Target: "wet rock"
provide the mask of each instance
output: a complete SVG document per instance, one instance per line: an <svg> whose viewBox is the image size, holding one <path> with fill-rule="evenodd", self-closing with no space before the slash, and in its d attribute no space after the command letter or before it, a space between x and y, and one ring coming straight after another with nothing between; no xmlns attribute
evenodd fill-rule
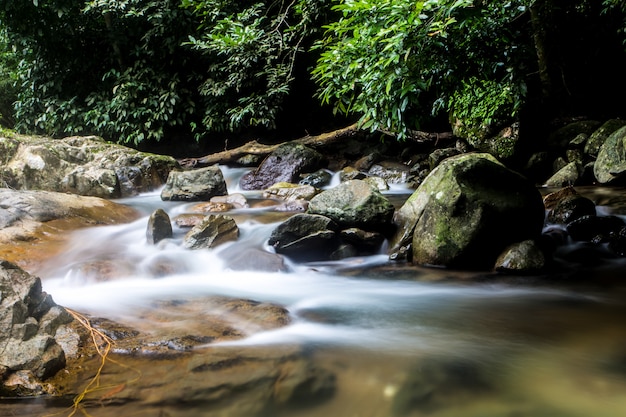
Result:
<svg viewBox="0 0 626 417"><path fill-rule="evenodd" d="M429 166L430 170L431 170L438 166L442 161L446 159L460 154L460 151L455 148L440 148L442 149L437 149L432 152L429 156Z"/></svg>
<svg viewBox="0 0 626 417"><path fill-rule="evenodd" d="M161 241L161 240L171 238L173 234L171 222L169 215L162 209L158 209L153 212L149 218L146 233L146 239L149 244L155 244Z"/></svg>
<svg viewBox="0 0 626 417"><path fill-rule="evenodd" d="M190 211L198 213L215 213L226 212L234 209L234 206L228 203L224 202L218 202L208 201L210 202L196 204L192 207L191 207Z"/></svg>
<svg viewBox="0 0 626 417"><path fill-rule="evenodd" d="M44 395L53 395L57 394L56 389L50 384L44 383L39 379L29 370L20 370L13 373L9 374L0 390L0 395L8 397L34 397Z"/></svg>
<svg viewBox="0 0 626 417"><path fill-rule="evenodd" d="M330 255L329 258L333 260L339 260L357 256L359 252L358 252L357 248L350 244L344 243L338 246Z"/></svg>
<svg viewBox="0 0 626 417"><path fill-rule="evenodd" d="M389 228L394 211L393 204L376 189L362 180L352 180L340 184L334 188L324 191L313 198L309 203L308 213L317 214L328 217L342 227L357 227L369 230L379 230Z"/></svg>
<svg viewBox="0 0 626 417"><path fill-rule="evenodd" d="M618 255L623 257L626 256L626 227L622 227L617 233L613 233L609 238L609 244L608 246L611 251Z"/></svg>
<svg viewBox="0 0 626 417"><path fill-rule="evenodd" d="M362 180L364 181L380 191L384 191L389 190L389 186L386 180L380 177L373 176L369 176Z"/></svg>
<svg viewBox="0 0 626 417"><path fill-rule="evenodd" d="M569 143L580 134L591 135L601 124L600 122L591 120L579 120L568 124L552 132L547 139L546 146L549 150L553 150L560 151L567 148Z"/></svg>
<svg viewBox="0 0 626 417"><path fill-rule="evenodd" d="M221 196L215 196L210 199L210 203L227 204L237 209L248 208L249 206L247 199L243 194L239 193L230 194Z"/></svg>
<svg viewBox="0 0 626 417"><path fill-rule="evenodd" d="M22 190L42 190L73 193L81 195L108 198L116 198L130 196L155 189L163 185L169 172L179 166L173 158L141 152L119 145L108 143L97 137L70 137L63 139L53 139L17 135L10 139L2 139L1 149L8 151L3 155L5 162L0 168L0 178L5 179L5 186Z"/></svg>
<svg viewBox="0 0 626 417"><path fill-rule="evenodd" d="M599 243L608 241L610 235L619 232L626 224L622 219L616 216L605 216L587 215L579 218L569 223L566 228L568 233L573 240L578 241L583 241Z"/></svg>
<svg viewBox="0 0 626 417"><path fill-rule="evenodd" d="M362 180L368 177L364 172L362 172L353 167L348 166L342 169L339 173L340 182L346 182L352 180Z"/></svg>
<svg viewBox="0 0 626 417"><path fill-rule="evenodd" d="M355 170L367 172L373 165L381 159L381 154L378 152L373 152L366 155L355 161L354 166Z"/></svg>
<svg viewBox="0 0 626 417"><path fill-rule="evenodd" d="M533 273L542 270L545 265L545 257L542 251L533 240L527 240L525 241L513 244L506 248L496 261L495 268L498 272L513 273Z"/></svg>
<svg viewBox="0 0 626 417"><path fill-rule="evenodd" d="M286 201L303 200L309 200L315 196L320 191L310 185L303 185L281 182L275 184L263 191L263 198L278 198Z"/></svg>
<svg viewBox="0 0 626 417"><path fill-rule="evenodd" d="M300 259L310 260L319 259L326 259L333 250L337 247L338 243L336 238L337 225L329 218L324 216L311 214L296 214L288 219L273 230L268 240L268 244L274 247L276 252Z"/></svg>
<svg viewBox="0 0 626 417"><path fill-rule="evenodd" d="M566 197L579 195L575 188L571 186L568 186L556 191L550 193L546 195L543 199L544 205L546 210L550 210L554 209L559 202Z"/></svg>
<svg viewBox="0 0 626 417"><path fill-rule="evenodd" d="M95 197L78 196L73 194L42 191L19 191L8 189L0 189L0 259L6 259L32 271L49 258L59 252L65 239L70 235L66 232L89 226L125 223L136 219L140 215L133 209L111 201Z"/></svg>
<svg viewBox="0 0 626 417"><path fill-rule="evenodd" d="M274 206L274 211L281 212L294 212L303 213L308 210L309 202L305 200L294 200L292 201L287 201L278 205Z"/></svg>
<svg viewBox="0 0 626 417"><path fill-rule="evenodd" d="M299 182L299 184L304 185L308 185L312 186L316 188L321 188L331 183L332 178L332 174L328 170L322 169L313 173L305 175Z"/></svg>
<svg viewBox="0 0 626 417"><path fill-rule="evenodd" d="M584 216L595 215L596 213L596 207L593 201L576 193L567 195L560 199L548 213L547 221L554 224L567 224Z"/></svg>
<svg viewBox="0 0 626 417"><path fill-rule="evenodd" d="M184 213L176 216L173 220L175 225L182 228L191 228L197 225L203 221L207 217L203 214L197 213Z"/></svg>
<svg viewBox="0 0 626 417"><path fill-rule="evenodd" d="M239 230L233 218L229 216L221 215L209 215L200 223L192 228L185 236L183 240L183 246L188 249L202 249L213 248L227 242L237 240L239 235Z"/></svg>
<svg viewBox="0 0 626 417"><path fill-rule="evenodd" d="M539 237L544 221L544 208L541 196L535 187L520 175L506 168L488 154L467 154L447 159L435 169L397 212L394 219L399 228L390 243L390 255L412 243L412 261L419 264L467 268L491 268L501 251L511 243Z"/></svg>
<svg viewBox="0 0 626 417"><path fill-rule="evenodd" d="M327 162L321 154L314 150L303 145L291 142L281 145L271 154L266 158L256 171L251 172L243 176L240 181L241 188L245 190L260 190L268 188L274 184L280 182L286 182L293 183L298 182L301 174L313 172L325 167Z"/></svg>
<svg viewBox="0 0 626 417"><path fill-rule="evenodd" d="M59 327L72 321L71 316L61 307L57 306L49 295L42 291L40 279L25 272L17 266L6 261L0 261L0 367L5 370L2 377L6 379L12 374L18 371L29 371L37 378L43 380L52 376L65 366L65 354L54 338L56 332Z"/></svg>
<svg viewBox="0 0 626 417"><path fill-rule="evenodd" d="M168 176L165 187L161 193L161 199L168 201L209 201L211 197L223 195L227 195L227 187L222 172L218 166L211 166L209 167L188 171L172 171Z"/></svg>
<svg viewBox="0 0 626 417"><path fill-rule="evenodd" d="M597 181L603 184L615 183L621 180L626 172L626 125L614 132L609 136L601 147L594 167L594 173Z"/></svg>

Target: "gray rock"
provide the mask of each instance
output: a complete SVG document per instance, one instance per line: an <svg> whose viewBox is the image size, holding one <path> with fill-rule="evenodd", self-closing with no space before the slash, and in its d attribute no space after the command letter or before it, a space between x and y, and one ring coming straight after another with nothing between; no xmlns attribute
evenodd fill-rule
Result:
<svg viewBox="0 0 626 417"><path fill-rule="evenodd" d="M65 354L54 338L56 332L59 327L70 322L73 318L61 307L57 306L49 295L42 291L40 279L27 273L15 265L5 261L0 261L0 367L6 369L5 376L21 370L29 371L38 378L43 379L49 378L65 366Z"/></svg>
<svg viewBox="0 0 626 417"><path fill-rule="evenodd" d="M609 136L601 147L596 161L594 165L594 173L597 180L602 184L613 183L623 179L626 168L626 125L613 133Z"/></svg>
<svg viewBox="0 0 626 417"><path fill-rule="evenodd" d="M371 176L383 178L387 183L394 184L400 184L408 182L410 168L403 164L390 161L384 161L373 165L368 171L368 175Z"/></svg>
<svg viewBox="0 0 626 417"><path fill-rule="evenodd" d="M173 236L173 232L170 217L163 209L158 209L153 212L149 218L146 233L146 239L149 244L155 244L164 239L170 238Z"/></svg>
<svg viewBox="0 0 626 417"><path fill-rule="evenodd" d="M304 176L299 182L299 184L304 185L310 185L316 188L320 188L329 184L332 178L332 174L327 170L321 169L315 172Z"/></svg>
<svg viewBox="0 0 626 417"><path fill-rule="evenodd" d="M378 190L362 180L352 180L340 184L334 188L324 191L311 199L308 210L309 214L316 214L328 217L342 227L357 227L369 230L378 230L390 227L394 209L393 205Z"/></svg>
<svg viewBox="0 0 626 417"><path fill-rule="evenodd" d="M192 228L185 236L183 240L183 246L188 249L200 249L213 248L227 242L237 240L239 234L239 230L233 218L229 216L221 215L209 215L200 223Z"/></svg>
<svg viewBox="0 0 626 417"><path fill-rule="evenodd" d="M245 190L260 190L268 188L274 184L280 182L284 182L295 183L299 181L301 174L314 172L325 167L327 162L323 156L318 152L301 144L293 143L287 143L280 146L265 159L258 169L243 176L240 181L241 188Z"/></svg>
<svg viewBox="0 0 626 417"><path fill-rule="evenodd" d="M161 199L167 201L208 201L215 196L222 196L227 194L227 187L222 172L218 166L212 166L204 168L196 169L188 171L172 171L169 173L165 187L161 193Z"/></svg>
<svg viewBox="0 0 626 417"><path fill-rule="evenodd" d="M163 185L170 170L179 166L176 160L170 157L141 152L119 145L108 143L97 137L71 137L59 140L46 138L15 135L14 139L0 138L0 152L3 163L0 167L0 176L4 183L0 185L22 190L45 190L108 198L119 198L153 190Z"/></svg>
<svg viewBox="0 0 626 417"><path fill-rule="evenodd" d="M518 174L506 168L488 154L466 154L448 159L436 168L397 212L394 219L399 228L391 240L390 255L398 252L412 244L413 263L468 268L491 268L497 257L505 247L514 242L535 238L540 235L544 219L544 208L541 196L534 186Z"/></svg>

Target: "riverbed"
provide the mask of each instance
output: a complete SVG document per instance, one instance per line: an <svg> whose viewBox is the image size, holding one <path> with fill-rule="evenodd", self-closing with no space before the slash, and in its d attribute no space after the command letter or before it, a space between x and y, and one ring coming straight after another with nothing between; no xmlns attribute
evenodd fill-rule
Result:
<svg viewBox="0 0 626 417"><path fill-rule="evenodd" d="M208 417L220 416L359 417L616 417L626 414L626 261L621 258L603 258L601 263L588 263L573 244L562 250L562 259L547 273L531 276L505 276L488 271L470 272L418 267L389 261L382 248L378 254L341 260L299 264L286 259L287 269L279 272L239 270L228 263L232 255L250 247L271 252L266 242L270 232L291 214L278 212L256 192L244 192L252 207L231 211L242 233L238 241L213 250L189 251L180 246L185 230L175 228L174 238L153 247L145 242L147 215L161 207L172 217L190 211L191 203L162 202L158 191L119 201L140 211L144 216L131 224L91 228L75 232L64 250L41 269L44 288L57 303L93 317L105 317L145 332L188 332L200 328L214 305L206 301L219 296L284 306L289 312L290 324L270 330L240 329L247 336L237 340L201 344L180 354L148 356L111 351L97 388L76 406L76 395L0 402L1 415L40 416L46 415ZM589 190L584 192L602 205L599 210L622 215L624 190ZM100 364L98 356L85 361L82 373L71 388L77 395L89 385ZM100 260L113 261L105 280L84 265ZM224 168L230 193L241 192L236 184L243 171ZM413 190L396 187L386 193L397 207ZM181 306L177 311L163 307L172 305Z"/></svg>

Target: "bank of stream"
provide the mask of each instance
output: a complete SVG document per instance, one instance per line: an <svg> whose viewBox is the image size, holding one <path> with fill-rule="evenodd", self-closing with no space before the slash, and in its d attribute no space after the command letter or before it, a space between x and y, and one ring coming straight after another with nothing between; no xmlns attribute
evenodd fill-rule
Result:
<svg viewBox="0 0 626 417"><path fill-rule="evenodd" d="M99 227L76 231L64 250L40 269L44 287L57 303L93 317L110 319L148 335L175 335L179 341L202 334L206 321L217 315L247 336L229 341L195 340L192 349L169 345L166 353L143 355L113 346L97 385L76 407L75 399L91 382L102 362L99 356L84 359L67 389L73 395L0 401L0 414L27 416L59 415L203 417L283 416L408 417L614 417L626 413L626 259L603 259L600 264L587 263L575 244L563 248L561 261L551 272L532 276L509 276L486 272L466 272L413 266L389 261L385 254L314 263L288 263L280 273L240 270L228 260L249 246L270 252L265 242L275 226L291 214L277 212L255 192L245 192L252 207L231 212L241 231L240 239L214 250L192 251L180 247L184 230L175 228L174 238L153 246L145 242L147 215L161 207L172 217L188 211L190 203L162 202L157 191L118 201L142 212L142 218L126 225ZM214 300L227 297L283 306L289 311L290 323L269 330L246 327ZM601 205L598 209L622 216L626 192L620 189L586 189L580 191ZM87 266L105 260L114 272L103 281ZM412 190L395 188L385 194L399 206ZM242 192L235 187L242 170L226 170L230 192Z"/></svg>

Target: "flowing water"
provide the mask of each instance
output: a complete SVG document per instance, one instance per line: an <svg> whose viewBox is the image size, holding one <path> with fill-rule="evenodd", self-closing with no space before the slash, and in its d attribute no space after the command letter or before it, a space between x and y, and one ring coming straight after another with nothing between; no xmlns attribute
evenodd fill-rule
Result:
<svg viewBox="0 0 626 417"><path fill-rule="evenodd" d="M147 216L131 224L78 231L67 249L42 275L45 290L60 304L96 317L105 317L146 331L197 332L212 305L203 301L217 295L283 305L291 317L290 325L265 331L249 329L250 336L239 340L195 346L194 351L171 357L111 354L113 361L103 369L103 391L84 401L74 415L105 416L199 416L390 417L394 416L479 417L618 417L626 414L626 261L606 258L600 266L565 261L554 273L532 277L505 277L490 273L472 273L392 264L383 253L331 262L289 264L288 272L240 271L228 264L229 255L252 247L268 251L265 242L271 232L288 214L274 212L262 202L258 193L246 193L253 208L232 211L241 231L240 240L214 250L188 251L179 246L185 230L176 229L174 238L155 246L145 244L146 217L156 208L164 208L172 217L188 211L191 205L161 201L157 192L121 201L141 211ZM0 415L71 415L71 398L18 401L0 406ZM118 274L109 280L98 279L85 264L104 259L112 262ZM183 314L166 320L159 314L167 303L186 306ZM92 378L98 363L95 357L77 384L76 393ZM224 169L232 194L242 170ZM397 189L388 194L398 205L412 191ZM596 200L616 202L603 193Z"/></svg>

